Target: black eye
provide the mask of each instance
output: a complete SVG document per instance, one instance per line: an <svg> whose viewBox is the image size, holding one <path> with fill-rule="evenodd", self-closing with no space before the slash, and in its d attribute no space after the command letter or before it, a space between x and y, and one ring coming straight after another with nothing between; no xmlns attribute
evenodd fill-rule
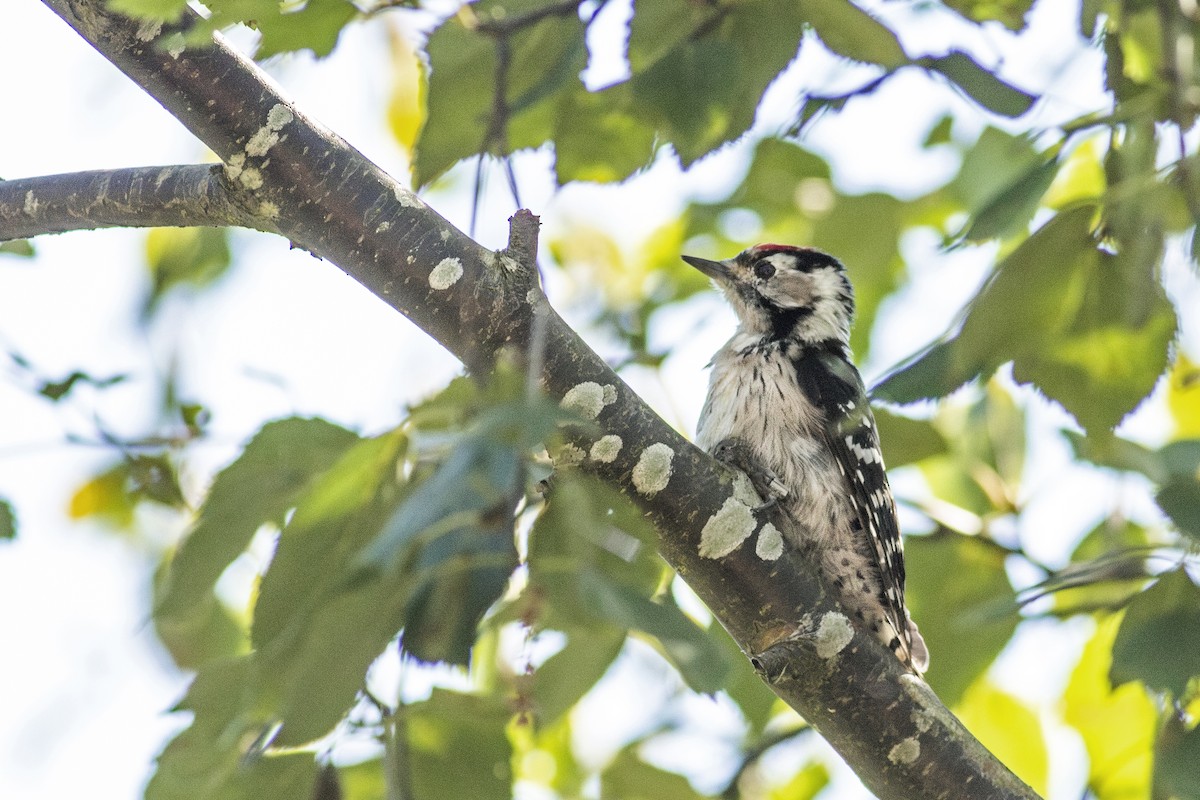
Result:
<svg viewBox="0 0 1200 800"><path fill-rule="evenodd" d="M757 277L763 280L768 279L774 275L776 271L775 266L765 259L757 262L753 268Z"/></svg>

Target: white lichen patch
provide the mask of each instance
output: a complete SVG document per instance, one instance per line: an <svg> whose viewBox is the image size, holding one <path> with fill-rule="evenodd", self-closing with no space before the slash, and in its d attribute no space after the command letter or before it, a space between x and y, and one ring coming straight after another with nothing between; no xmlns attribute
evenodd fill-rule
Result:
<svg viewBox="0 0 1200 800"><path fill-rule="evenodd" d="M448 289L458 281L463 274L463 264L458 258L448 257L438 263L430 273L428 279L430 287L439 291Z"/></svg>
<svg viewBox="0 0 1200 800"><path fill-rule="evenodd" d="M448 241L451 236L450 230L442 229L439 234L440 239L444 242Z"/></svg>
<svg viewBox="0 0 1200 800"><path fill-rule="evenodd" d="M32 216L36 213L39 206L39 203L34 194L33 190L28 190L25 196L23 207L25 213Z"/></svg>
<svg viewBox="0 0 1200 800"><path fill-rule="evenodd" d="M148 19L142 21L137 30L135 36L139 41L148 43L154 40L161 32L164 23L160 20Z"/></svg>
<svg viewBox="0 0 1200 800"><path fill-rule="evenodd" d="M632 472L632 480L637 491L647 497L652 497L668 485L672 472L672 463L674 452L669 446L663 443L655 443L643 450Z"/></svg>
<svg viewBox="0 0 1200 800"><path fill-rule="evenodd" d="M888 754L888 758L891 763L899 765L906 765L914 763L920 757L920 745L917 737L909 737L904 739L892 747Z"/></svg>
<svg viewBox="0 0 1200 800"><path fill-rule="evenodd" d="M571 443L566 443L555 453L552 459L556 468L563 469L573 467L583 462L586 455L581 448Z"/></svg>
<svg viewBox="0 0 1200 800"><path fill-rule="evenodd" d="M282 104L275 104L268 112L266 124L255 132L248 141L244 148L246 155L254 157L261 157L266 155L272 147L278 143L281 138L279 131L294 120L294 114L288 107Z"/></svg>
<svg viewBox="0 0 1200 800"><path fill-rule="evenodd" d="M540 302L542 295L540 291L536 288L530 288L526 295L526 301L531 305L535 305Z"/></svg>
<svg viewBox="0 0 1200 800"><path fill-rule="evenodd" d="M848 618L839 612L827 612L822 618L815 635L815 645L818 656L824 659L830 659L835 657L852 641L854 634L853 628Z"/></svg>
<svg viewBox="0 0 1200 800"><path fill-rule="evenodd" d="M606 406L617 401L617 391L615 385L609 384L605 384L603 387L603 401Z"/></svg>
<svg viewBox="0 0 1200 800"><path fill-rule="evenodd" d="M280 208L276 203L265 200L259 203L259 216L269 219L277 219L280 215Z"/></svg>
<svg viewBox="0 0 1200 800"><path fill-rule="evenodd" d="M935 720L935 715L928 709L918 705L911 713L911 720L918 731L924 733L929 731Z"/></svg>
<svg viewBox="0 0 1200 800"><path fill-rule="evenodd" d="M412 192L397 183L394 187L394 195L396 199L402 207L411 208L418 208L422 206L422 203L417 196Z"/></svg>
<svg viewBox="0 0 1200 800"><path fill-rule="evenodd" d="M619 453L623 444L622 440L618 435L610 434L602 437L593 444L590 450L589 456L594 461L602 463L611 463L615 460Z"/></svg>
<svg viewBox="0 0 1200 800"><path fill-rule="evenodd" d="M234 181L238 180L245 164L245 155L242 153L234 153L224 165L223 168L225 175L229 180Z"/></svg>
<svg viewBox="0 0 1200 800"><path fill-rule="evenodd" d="M782 534L772 523L768 522L763 526L758 535L755 552L762 560L773 561L779 558L783 554L784 544Z"/></svg>
<svg viewBox="0 0 1200 800"><path fill-rule="evenodd" d="M595 382L587 381L576 385L566 392L559 405L565 410L576 413L585 418L595 420L599 415L604 407L615 400L615 389L610 386L602 386ZM612 399L607 399L609 389L613 390Z"/></svg>
<svg viewBox="0 0 1200 800"><path fill-rule="evenodd" d="M698 554L707 558L720 558L732 552L755 531L756 522L750 507L731 496L724 503L720 509L707 520L701 532Z"/></svg>
<svg viewBox="0 0 1200 800"><path fill-rule="evenodd" d="M239 182L248 189L258 189L263 185L263 181L261 173L258 169L246 165L241 171L238 177Z"/></svg>
<svg viewBox="0 0 1200 800"><path fill-rule="evenodd" d="M763 501L754 488L752 482L746 474L739 472L734 475L733 486L733 496L743 503L753 508L762 505Z"/></svg>
<svg viewBox="0 0 1200 800"><path fill-rule="evenodd" d="M389 222L385 221L379 224L375 230L376 233L383 233L390 229L391 226Z"/></svg>

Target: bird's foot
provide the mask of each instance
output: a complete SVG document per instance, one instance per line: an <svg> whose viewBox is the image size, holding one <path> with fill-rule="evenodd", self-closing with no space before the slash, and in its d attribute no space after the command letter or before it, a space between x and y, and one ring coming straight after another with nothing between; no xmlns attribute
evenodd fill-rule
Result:
<svg viewBox="0 0 1200 800"><path fill-rule="evenodd" d="M751 448L744 440L736 437L729 437L718 443L712 451L713 457L722 463L744 473L749 479L756 492L765 501L754 510L758 512L769 510L791 494L788 489L773 471L763 465Z"/></svg>

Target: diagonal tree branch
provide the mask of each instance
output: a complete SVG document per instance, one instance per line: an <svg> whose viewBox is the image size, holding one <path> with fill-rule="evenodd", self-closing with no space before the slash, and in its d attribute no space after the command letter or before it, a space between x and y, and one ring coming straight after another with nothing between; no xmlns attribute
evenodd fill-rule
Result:
<svg viewBox="0 0 1200 800"><path fill-rule="evenodd" d="M150 227L239 226L274 231L268 217L247 212L236 201L222 175L221 165L201 164L94 171L0 181L0 239L22 238L51 233L112 227Z"/></svg>
<svg viewBox="0 0 1200 800"><path fill-rule="evenodd" d="M109 12L102 0L42 0L81 35L163 105L226 162L221 176L250 218L241 224L278 232L338 266L442 343L472 370L484 370L506 349L526 350L535 338L542 353L541 383L547 393L595 420L601 434L577 434L565 455L635 499L660 530L660 551L720 619L774 690L827 738L871 789L883 798L1032 798L1036 796L970 736L921 680L905 673L896 659L871 637L857 633L804 561L787 553L772 561L756 553L754 534L766 520L754 514L729 473L671 429L553 312L538 286L536 267L521 246L498 254L480 247L335 135L303 115L253 63L223 45L171 54L155 43L164 34ZM0 220L0 239L9 235L6 221Z"/></svg>

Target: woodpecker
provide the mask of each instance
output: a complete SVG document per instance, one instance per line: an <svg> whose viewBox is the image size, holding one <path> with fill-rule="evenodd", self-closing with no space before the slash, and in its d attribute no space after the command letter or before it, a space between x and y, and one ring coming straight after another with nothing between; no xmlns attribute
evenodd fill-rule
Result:
<svg viewBox="0 0 1200 800"><path fill-rule="evenodd" d="M698 423L697 444L720 460L746 473L766 502L779 505L785 520L784 541L813 561L859 627L877 637L911 670L921 675L928 667L928 651L904 604L905 568L894 500L887 479L874 419L860 374L850 360L849 334L855 308L853 289L842 264L832 256L812 248L760 243L723 262L683 255L683 260L713 279L735 311L739 324L734 336L712 357L709 391Z"/></svg>

